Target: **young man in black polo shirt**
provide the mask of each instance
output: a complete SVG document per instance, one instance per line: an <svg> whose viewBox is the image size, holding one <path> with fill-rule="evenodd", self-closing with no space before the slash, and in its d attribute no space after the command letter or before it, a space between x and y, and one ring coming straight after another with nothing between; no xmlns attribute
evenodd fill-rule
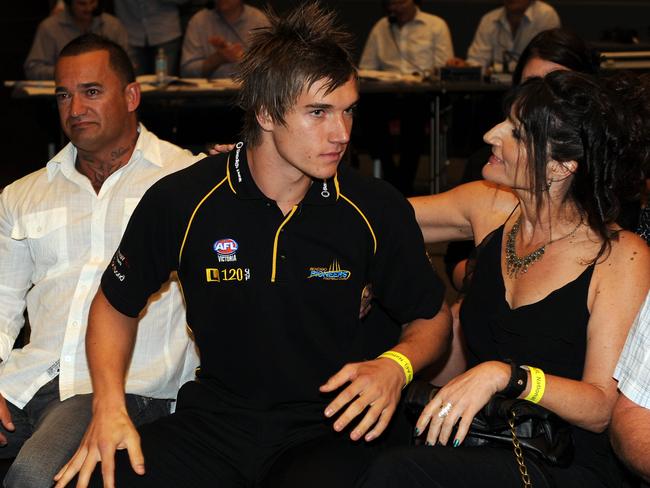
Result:
<svg viewBox="0 0 650 488"><path fill-rule="evenodd" d="M372 456L400 431L393 418L402 390L413 374L443 352L449 335L449 314L443 303L443 288L427 261L420 232L409 204L393 189L381 182L364 179L339 163L348 144L354 108L358 97L355 69L347 45L348 36L335 28L332 15L310 4L282 19L272 18L270 27L257 33L241 65L241 104L246 113L244 139L233 151L204 161L161 181L145 197L136 210L91 307L87 346L94 387L94 419L78 452L58 477L60 487L79 471L78 486L85 487L96 463L100 460L104 486L190 486L194 487L275 486L351 486ZM123 409L123 383L138 316L146 302L173 270L178 272L187 305L187 318L200 351L201 369L197 380L181 388L176 414L136 431ZM365 319L358 318L361 295L367 283L372 283L377 304ZM98 468L91 483L102 486Z"/></svg>

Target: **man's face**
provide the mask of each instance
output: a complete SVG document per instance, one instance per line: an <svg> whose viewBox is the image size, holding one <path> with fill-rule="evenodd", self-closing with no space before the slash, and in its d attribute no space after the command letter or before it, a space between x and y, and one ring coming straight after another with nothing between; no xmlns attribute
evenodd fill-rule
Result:
<svg viewBox="0 0 650 488"><path fill-rule="evenodd" d="M303 175L319 179L327 179L334 175L349 142L353 118L353 111L358 99L357 81L353 78L326 95L325 88L327 80L319 80L301 93L295 104L285 115L285 125L268 120L261 123L264 130L269 132L276 154L275 158L279 163L278 171L282 171L291 178Z"/></svg>
<svg viewBox="0 0 650 488"><path fill-rule="evenodd" d="M394 17L398 23L403 24L409 21L415 16L416 8L414 0L386 0L386 8L388 15Z"/></svg>
<svg viewBox="0 0 650 488"><path fill-rule="evenodd" d="M72 16L76 19L82 21L87 22L91 21L93 16L93 12L97 9L98 4L98 0L72 0L70 4L70 8Z"/></svg>
<svg viewBox="0 0 650 488"><path fill-rule="evenodd" d="M215 0L215 8L218 12L222 14L226 14L237 11L241 8L243 4L243 0Z"/></svg>
<svg viewBox="0 0 650 488"><path fill-rule="evenodd" d="M74 56L61 56L57 62L55 73L55 90L61 125L64 132L77 148L88 152L109 151L116 150L112 146L118 143L127 131L132 130L133 125L128 123L130 117L135 117L134 113L139 102L139 89L137 83L126 85L109 65L109 53L103 49Z"/></svg>
<svg viewBox="0 0 650 488"><path fill-rule="evenodd" d="M524 13L531 3L531 0L504 0L504 6L508 14L513 15L523 15Z"/></svg>

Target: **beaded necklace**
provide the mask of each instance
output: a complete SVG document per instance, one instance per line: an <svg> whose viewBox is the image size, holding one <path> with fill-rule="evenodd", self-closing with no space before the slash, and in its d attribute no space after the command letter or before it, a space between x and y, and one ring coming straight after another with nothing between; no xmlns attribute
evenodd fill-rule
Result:
<svg viewBox="0 0 650 488"><path fill-rule="evenodd" d="M574 235L583 222L582 216L576 227L570 232L558 238L550 240L530 253L520 258L516 252L516 237L520 228L521 216L514 224L509 232L508 231L505 251L506 255L506 271L509 277L515 279L522 273L526 273L529 267L541 259L545 252L546 246L558 241Z"/></svg>

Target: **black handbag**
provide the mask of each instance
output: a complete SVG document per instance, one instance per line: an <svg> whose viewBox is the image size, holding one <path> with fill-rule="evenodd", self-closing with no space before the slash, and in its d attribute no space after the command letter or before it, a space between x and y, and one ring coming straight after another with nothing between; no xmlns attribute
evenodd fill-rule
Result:
<svg viewBox="0 0 650 488"><path fill-rule="evenodd" d="M532 454L538 459L552 466L566 467L572 462L574 450L570 424L546 408L526 400L506 398L497 394L489 402L473 419L468 433L462 445L470 447L481 446L497 446L514 448L520 470L524 469L522 450ZM410 417L416 420L424 407L435 395L440 388L418 379L410 385L405 398L405 406Z"/></svg>

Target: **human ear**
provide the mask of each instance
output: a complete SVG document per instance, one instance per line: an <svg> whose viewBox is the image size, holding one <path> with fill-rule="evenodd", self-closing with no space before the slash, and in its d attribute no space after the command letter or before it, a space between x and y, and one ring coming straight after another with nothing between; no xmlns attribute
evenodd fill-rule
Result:
<svg viewBox="0 0 650 488"><path fill-rule="evenodd" d="M267 109L263 106L256 114L256 118L259 125L264 131L272 131L275 125L273 120Z"/></svg>
<svg viewBox="0 0 650 488"><path fill-rule="evenodd" d="M129 112L134 112L139 106L141 98L141 92L139 83L135 82L131 82L124 88L124 92L127 103L127 108Z"/></svg>

